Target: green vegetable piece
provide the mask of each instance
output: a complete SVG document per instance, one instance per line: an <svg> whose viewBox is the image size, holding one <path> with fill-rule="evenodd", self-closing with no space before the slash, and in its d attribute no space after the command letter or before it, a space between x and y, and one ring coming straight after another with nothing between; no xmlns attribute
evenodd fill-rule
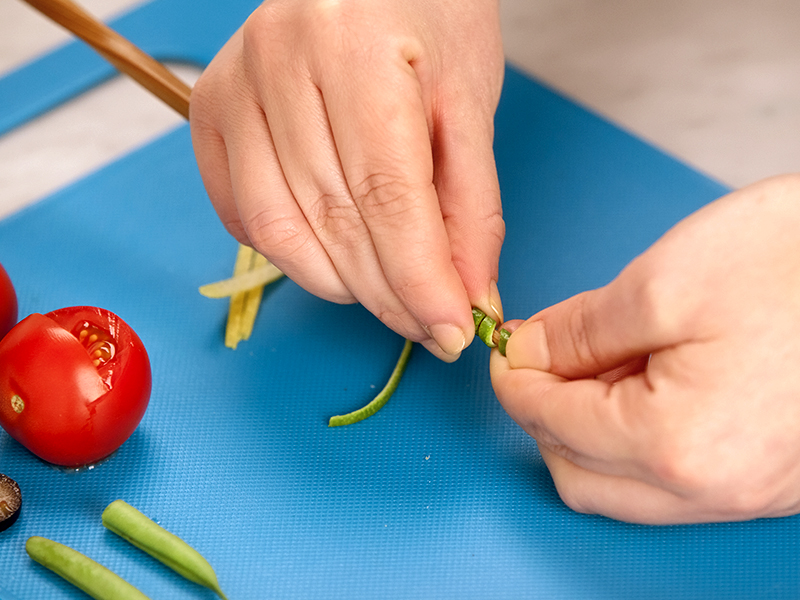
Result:
<svg viewBox="0 0 800 600"><path fill-rule="evenodd" d="M505 329L497 330L498 323L478 308L473 307L472 310L475 327L475 335L491 348L497 347L501 355L506 356L506 346L511 333Z"/></svg>
<svg viewBox="0 0 800 600"><path fill-rule="evenodd" d="M352 424L367 418L380 410L392 395L396 389L401 379L409 360L413 344L410 340L406 340L403 347L401 354L392 372L388 381L384 387L373 400L363 407L357 410L347 414L334 416L329 419L329 427L333 427Z"/></svg>
<svg viewBox="0 0 800 600"><path fill-rule="evenodd" d="M507 343L511 335L511 334L508 330L503 328L499 333L499 340L497 346L499 351L501 355L506 356L506 349Z"/></svg>
<svg viewBox="0 0 800 600"><path fill-rule="evenodd" d="M485 316L481 322L476 333L479 338L484 342L486 346L493 348L497 345L493 339L493 336L497 323L492 317Z"/></svg>
<svg viewBox="0 0 800 600"><path fill-rule="evenodd" d="M60 576L89 595L96 600L148 600L147 596L123 579L105 567L72 548L46 538L35 536L28 539L25 546L27 553L32 559Z"/></svg>
<svg viewBox="0 0 800 600"><path fill-rule="evenodd" d="M496 336L495 331L497 324L495 320L488 316L481 310L473 306L472 311L475 328L475 334L480 339L490 348L494 348L497 344L493 337Z"/></svg>
<svg viewBox="0 0 800 600"><path fill-rule="evenodd" d="M187 579L212 590L222 599L226 598L219 585L215 572L205 558L180 538L164 529L135 508L121 500L115 500L102 513L102 525L161 562Z"/></svg>
<svg viewBox="0 0 800 600"><path fill-rule="evenodd" d="M481 310L477 308L473 307L472 311L474 322L475 329L476 333L477 333L481 323L486 316L486 314Z"/></svg>

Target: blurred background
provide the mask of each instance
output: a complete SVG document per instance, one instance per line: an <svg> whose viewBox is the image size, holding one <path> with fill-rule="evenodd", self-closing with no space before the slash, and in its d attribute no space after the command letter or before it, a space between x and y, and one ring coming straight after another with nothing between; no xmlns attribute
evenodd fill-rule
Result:
<svg viewBox="0 0 800 600"><path fill-rule="evenodd" d="M796 0L500 0L507 60L565 95L724 184L735 188L773 174L800 170L800 2ZM0 218L80 177L181 123L181 118L125 78L120 77L43 117L0 138ZM19 0L0 0L0 76L69 39L69 35ZM144 3L140 0L79 0L88 11L105 20ZM200 73L197 68L171 65L185 81L192 83Z"/></svg>

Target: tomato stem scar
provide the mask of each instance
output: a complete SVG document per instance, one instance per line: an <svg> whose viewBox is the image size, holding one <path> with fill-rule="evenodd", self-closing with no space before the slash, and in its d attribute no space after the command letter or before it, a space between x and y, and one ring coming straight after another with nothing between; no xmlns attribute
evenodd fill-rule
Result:
<svg viewBox="0 0 800 600"><path fill-rule="evenodd" d="M10 402L12 407L14 411L18 414L22 413L25 407L24 400L20 396L15 394L11 398Z"/></svg>

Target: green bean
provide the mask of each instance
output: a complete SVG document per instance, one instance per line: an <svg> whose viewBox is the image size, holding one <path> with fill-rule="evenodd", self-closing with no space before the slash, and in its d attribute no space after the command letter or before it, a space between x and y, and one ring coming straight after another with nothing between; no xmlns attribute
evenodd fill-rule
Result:
<svg viewBox="0 0 800 600"><path fill-rule="evenodd" d="M507 343L511 335L511 334L506 328L502 328L499 333L499 339L497 345L499 351L501 355L505 356Z"/></svg>
<svg viewBox="0 0 800 600"><path fill-rule="evenodd" d="M25 546L27 553L32 559L60 576L70 583L83 591L96 600L149 600L142 592L108 569L79 552L60 543L38 536L28 538Z"/></svg>
<svg viewBox="0 0 800 600"><path fill-rule="evenodd" d="M492 338L495 331L497 323L492 317L485 316L479 326L477 333L478 336L488 347L493 348L497 345Z"/></svg>
<svg viewBox="0 0 800 600"><path fill-rule="evenodd" d="M187 579L210 589L222 598L226 598L219 585L215 572L209 563L194 549L178 537L164 529L135 508L121 500L115 500L102 513L102 525L161 562Z"/></svg>
<svg viewBox="0 0 800 600"><path fill-rule="evenodd" d="M329 419L329 427L333 427L352 424L362 420L374 414L384 406L396 389L404 372L410 356L413 344L410 340L406 340L403 347L400 357L388 381L384 387L373 400L363 407L357 410L347 414L334 416Z"/></svg>
<svg viewBox="0 0 800 600"><path fill-rule="evenodd" d="M501 354L505 357L507 341L511 334L508 330L502 329L498 332L497 328L498 324L495 320L488 316L480 309L473 307L472 310L476 336L484 342L488 347L493 348L497 347Z"/></svg>

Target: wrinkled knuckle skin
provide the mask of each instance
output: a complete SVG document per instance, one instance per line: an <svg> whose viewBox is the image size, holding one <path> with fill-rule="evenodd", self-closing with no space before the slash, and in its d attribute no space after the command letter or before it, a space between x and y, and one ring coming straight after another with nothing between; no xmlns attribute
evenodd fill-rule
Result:
<svg viewBox="0 0 800 600"><path fill-rule="evenodd" d="M483 221L482 231L487 235L493 236L496 240L498 246L502 246L505 238L506 230L506 225L502 215L500 212L496 212Z"/></svg>
<svg viewBox="0 0 800 600"><path fill-rule="evenodd" d="M307 239L301 228L292 219L283 217L271 218L267 212L261 212L247 220L243 227L252 246L262 254L275 263L279 263L289 260L307 243Z"/></svg>
<svg viewBox="0 0 800 600"><path fill-rule="evenodd" d="M379 220L388 224L400 222L413 209L418 193L410 186L393 175L378 173L369 175L352 189L353 196L357 206L362 210L366 218Z"/></svg>
<svg viewBox="0 0 800 600"><path fill-rule="evenodd" d="M576 364L584 365L589 369L599 370L600 366L600 362L593 347L587 326L590 321L587 317L587 309L586 296L585 294L578 297L578 304L570 316L568 324L568 339L571 346L571 356L575 357ZM556 373L558 370L558 365L553 364L552 368Z"/></svg>
<svg viewBox="0 0 800 600"><path fill-rule="evenodd" d="M502 215L502 211L498 209L480 216L471 223L470 232L477 232L484 237L490 237L494 239L495 243L498 248L502 246L505 237L506 229L506 225ZM447 219L451 220L452 216Z"/></svg>
<svg viewBox="0 0 800 600"><path fill-rule="evenodd" d="M349 202L344 201L339 195L326 193L319 196L308 211L315 215L313 219L313 227L319 235L323 235L334 243L348 250L353 250L364 237L365 232L360 214L356 206Z"/></svg>

